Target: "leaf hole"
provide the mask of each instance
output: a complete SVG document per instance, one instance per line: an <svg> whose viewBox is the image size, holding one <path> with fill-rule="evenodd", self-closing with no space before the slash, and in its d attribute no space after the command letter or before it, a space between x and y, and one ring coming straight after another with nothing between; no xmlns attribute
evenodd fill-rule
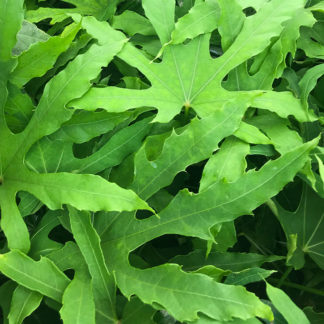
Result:
<svg viewBox="0 0 324 324"><path fill-rule="evenodd" d="M48 324L59 324L63 323L61 319L60 318L58 310L59 304L49 299L44 299L44 301L42 301L40 305L31 315L24 319L23 323L26 324L40 324L45 322Z"/></svg>
<svg viewBox="0 0 324 324"><path fill-rule="evenodd" d="M186 254L192 251L192 243L191 238L179 235L169 234L154 239L146 243L134 251L130 253L129 257L129 261L132 266L138 268L143 269L164 264L174 257L180 254Z"/></svg>
<svg viewBox="0 0 324 324"><path fill-rule="evenodd" d="M221 44L221 37L218 31L219 30L216 30L212 32L209 44L209 52L211 57L214 58L221 57L219 56L223 55L223 52Z"/></svg>
<svg viewBox="0 0 324 324"><path fill-rule="evenodd" d="M243 13L248 17L248 16L252 16L252 15L256 14L256 10L252 7L251 6L243 9Z"/></svg>
<svg viewBox="0 0 324 324"><path fill-rule="evenodd" d="M66 276L71 280L72 280L75 274L75 271L72 269L68 269L64 271L63 271Z"/></svg>
<svg viewBox="0 0 324 324"><path fill-rule="evenodd" d="M68 231L61 225L59 225L52 229L48 236L50 239L56 242L64 244L69 241L74 241L73 235Z"/></svg>
<svg viewBox="0 0 324 324"><path fill-rule="evenodd" d="M152 217L156 217L153 212L146 210L137 210L135 215L136 219L141 220L146 219Z"/></svg>
<svg viewBox="0 0 324 324"><path fill-rule="evenodd" d="M100 138L101 137L95 137L88 141L80 144L78 143L73 143L73 147L72 145L73 151L73 155L77 158L82 159L87 157L93 154L95 149L95 147Z"/></svg>
<svg viewBox="0 0 324 324"><path fill-rule="evenodd" d="M64 1L58 0L59 1L55 1L55 8L61 8L68 9L66 8L71 9L76 8L76 6L70 3ZM49 3L47 2L42 2L38 5L41 7L52 7L50 1Z"/></svg>

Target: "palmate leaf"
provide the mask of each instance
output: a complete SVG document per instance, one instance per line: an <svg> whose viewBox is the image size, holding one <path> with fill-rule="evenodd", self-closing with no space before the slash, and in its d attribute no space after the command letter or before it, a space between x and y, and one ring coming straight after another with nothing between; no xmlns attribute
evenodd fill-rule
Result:
<svg viewBox="0 0 324 324"><path fill-rule="evenodd" d="M323 238L324 224L324 215L323 211L324 203L323 199L314 192L309 186L305 184L303 190L301 199L298 207L295 212L290 212L281 207L277 202L276 205L276 209L274 211L282 226L288 239L290 235L297 234L297 248L294 253L288 261L292 265L297 269L303 268L305 262L304 255L307 254L316 262L321 269L324 269L324 242Z"/></svg>
<svg viewBox="0 0 324 324"><path fill-rule="evenodd" d="M300 26L311 26L314 24L315 20L311 13L303 9L301 9L296 11L291 20L284 22L284 27L278 39L270 44L263 52L257 55L252 65L248 68L247 64L244 63L229 73L228 79L224 84L225 89L235 90L272 89L273 81L281 76L286 65L286 58L289 53L294 57L296 50L296 41L300 35ZM229 6L227 2L225 6Z"/></svg>
<svg viewBox="0 0 324 324"><path fill-rule="evenodd" d="M222 109L201 120L196 119L191 122L179 136L175 132L165 140L161 154L157 158L152 161L147 160L146 147L142 147L135 155L135 176L131 188L136 192L144 199L149 198L161 188L170 184L177 173L183 170L189 165L199 162L209 157L218 147L218 143L225 137L232 134L238 128L246 107L247 106L239 102L236 102L228 104ZM186 146L186 150L182 149Z"/></svg>
<svg viewBox="0 0 324 324"><path fill-rule="evenodd" d="M199 311L217 320L229 320L233 317L247 319L254 316L271 317L267 308L238 287L225 287L200 274L184 274L179 267L172 264L167 264L149 269L141 270L130 267L128 263L128 254L146 242L165 234L177 234L197 237L207 240L211 238L210 228L216 224L232 220L242 215L250 212L276 194L287 182L291 181L295 174L306 163L308 156L308 152L316 146L317 140L299 147L276 160L269 162L258 171L251 171L240 177L236 182L230 183L218 182L196 195L183 191L177 194L167 207L159 213L159 218L154 216L143 220L135 219L132 213L123 213L111 220L108 229L101 236L103 249L109 269L115 272L117 283L122 292L127 296L135 294L146 303L157 303L165 307L177 320L195 320ZM186 311L176 306L170 295L171 290L173 298L180 300ZM225 299L218 299L227 296L231 296L231 300ZM246 305L239 305L243 299ZM226 303L230 303L233 307L228 307Z"/></svg>
<svg viewBox="0 0 324 324"><path fill-rule="evenodd" d="M21 217L15 201L16 192L24 190L33 194L50 208L55 209L61 208L62 204L69 203L73 206L82 209L107 210L117 208L117 210L129 210L147 208L147 205L132 192L120 188L116 185L109 183L100 177L92 175L82 175L62 173L58 174L37 174L29 171L24 162L25 155L34 143L44 136L52 133L58 129L62 123L71 118L73 111L65 108L66 104L73 99L82 95L90 86L90 81L96 77L100 71L102 66L106 66L117 52L123 47L125 40L123 35L108 27L105 30L110 39L101 45L94 44L89 50L75 59L62 71L48 82L34 114L23 132L16 134L11 133L6 124L2 107L0 118L0 134L1 138L0 155L1 172L0 199L2 219L1 226L7 238L9 248L16 248L26 252L30 245L26 226Z"/></svg>
<svg viewBox="0 0 324 324"><path fill-rule="evenodd" d="M298 102L292 98L290 93L276 93L260 91L226 91L221 84L225 76L234 68L265 49L269 44L271 38L280 35L283 28L282 24L293 16L297 10L303 7L304 0L284 2L275 0L264 5L257 14L247 18L241 31L234 42L222 56L216 59L212 59L209 54L209 35L204 35L196 38L186 45L170 45L165 50L162 63L151 63L140 51L130 44L125 46L118 56L128 64L137 68L150 80L152 86L144 90L125 89L116 87L92 88L83 98L72 101L71 106L82 109L93 110L99 107L112 111L118 112L137 107L146 106L159 108L155 121L167 122L180 112L183 106L187 108L192 107L201 118L207 116L213 111L222 107L227 101L240 100L251 104L255 107L273 110L281 116L295 115L298 120L305 121L309 118ZM106 38L99 26L95 27L87 21L83 21L82 25L92 35L100 41ZM285 98L290 99L293 104L284 108L279 105L267 105L271 98L277 98L278 102ZM253 38L253 42L248 41Z"/></svg>

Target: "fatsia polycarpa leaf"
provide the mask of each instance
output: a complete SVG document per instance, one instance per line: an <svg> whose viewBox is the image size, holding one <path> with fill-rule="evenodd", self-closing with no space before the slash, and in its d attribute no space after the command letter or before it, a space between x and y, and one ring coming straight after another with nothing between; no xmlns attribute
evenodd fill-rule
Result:
<svg viewBox="0 0 324 324"><path fill-rule="evenodd" d="M158 108L158 113L154 121L167 122L180 112L183 106L187 108L192 107L200 117L206 117L213 111L215 106L220 107L224 106L228 101L237 100L251 104L256 107L273 110L281 116L286 117L290 114L301 120L306 120L310 118L305 111L300 111L300 107L297 101L288 108L292 110L281 110L279 105L267 104L271 97L280 101L280 97L286 98L293 101L288 93L278 93L254 91L246 92L227 91L221 86L222 81L231 70L253 56L264 50L269 43L270 38L279 35L283 28L281 24L293 16L296 10L303 7L303 1L292 1L290 7L276 1L272 1L264 5L257 14L247 18L241 32L226 52L221 56L215 59L211 58L209 52L209 35L204 35L196 38L186 45L171 45L166 48L161 63L152 63L137 49L129 43L123 49L118 56L124 61L140 70L150 81L153 86L144 90L125 89L116 87L92 88L85 96L71 103L74 107L91 110L98 108L104 108L110 111L120 112L130 108L146 106ZM100 41L104 41L105 37L99 25L95 25L89 21L83 21L82 25L86 28L88 32ZM246 40L254 38L253 44ZM161 36L164 41L167 36ZM193 69L187 69L190 65Z"/></svg>
<svg viewBox="0 0 324 324"><path fill-rule="evenodd" d="M37 174L28 170L24 163L25 155L33 144L42 137L56 131L63 122L71 118L73 111L66 109L65 105L74 98L82 95L90 86L90 80L97 76L102 66L106 65L123 46L125 42L124 36L110 29L110 40L102 45L94 45L85 53L80 55L46 85L45 89L33 116L23 132L16 134L12 134L5 123L3 105L0 118L2 126L0 132L2 139L0 150L1 175L0 198L2 217L1 225L7 237L9 248L17 248L25 252L29 250L29 241L27 229L19 213L15 200L16 191L24 190L31 193L52 209L59 209L64 204L68 203L80 209L107 210L116 208L117 210L128 209L147 208L146 203L140 200L133 192L122 189L116 185L108 182L100 177L92 175L80 175L64 173L54 174Z"/></svg>

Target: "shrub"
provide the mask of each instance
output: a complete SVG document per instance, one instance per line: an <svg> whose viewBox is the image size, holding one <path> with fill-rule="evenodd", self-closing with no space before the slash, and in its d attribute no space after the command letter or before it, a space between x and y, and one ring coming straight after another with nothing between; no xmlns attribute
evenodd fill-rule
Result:
<svg viewBox="0 0 324 324"><path fill-rule="evenodd" d="M272 321L293 324L323 322L324 216L324 151L322 146L324 50L324 1L286 0L181 0L106 1L102 0L58 1L11 0L0 2L0 88L0 204L1 208L0 257L0 306L4 323L121 323L126 324L147 323L268 323Z"/></svg>

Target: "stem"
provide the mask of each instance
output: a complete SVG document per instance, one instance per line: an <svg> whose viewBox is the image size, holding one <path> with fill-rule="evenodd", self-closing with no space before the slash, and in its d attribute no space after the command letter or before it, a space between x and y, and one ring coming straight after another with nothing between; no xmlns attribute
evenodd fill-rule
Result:
<svg viewBox="0 0 324 324"><path fill-rule="evenodd" d="M190 107L189 106L185 106L185 119L188 120L189 115L189 111Z"/></svg>
<svg viewBox="0 0 324 324"><path fill-rule="evenodd" d="M279 288L280 288L293 269L293 267L291 266L289 267L288 267L282 276L279 280L277 286Z"/></svg>
<svg viewBox="0 0 324 324"><path fill-rule="evenodd" d="M317 289L308 287L294 283L288 282L283 282L282 285L285 286L297 289L303 291L311 293L316 295L323 296L324 296L324 291ZM276 279L269 279L267 280L271 283L278 284L280 280Z"/></svg>
<svg viewBox="0 0 324 324"><path fill-rule="evenodd" d="M261 254L266 255L267 255L265 251L250 237L245 233L243 232L241 233L239 233L238 236L244 236L251 244L255 246L257 250L259 250Z"/></svg>

